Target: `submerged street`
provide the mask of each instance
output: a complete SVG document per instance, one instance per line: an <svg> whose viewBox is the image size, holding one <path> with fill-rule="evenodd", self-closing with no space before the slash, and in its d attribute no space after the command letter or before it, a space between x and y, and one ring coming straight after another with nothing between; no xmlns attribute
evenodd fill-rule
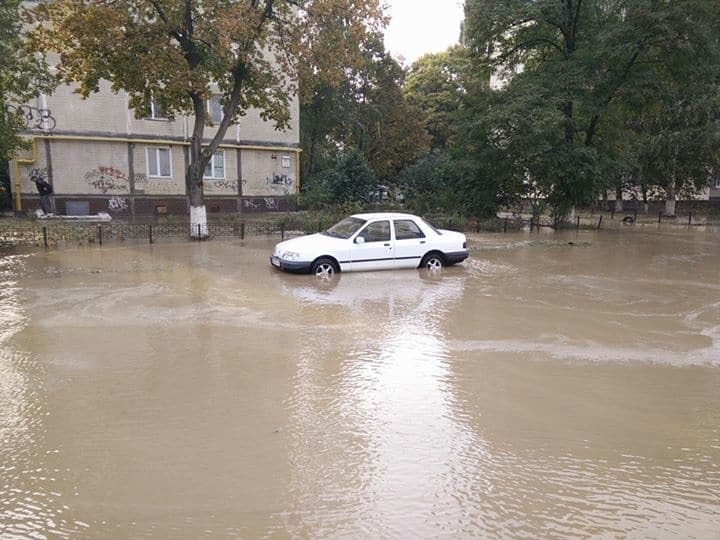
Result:
<svg viewBox="0 0 720 540"><path fill-rule="evenodd" d="M650 226L644 230L470 235L470 259L438 276L413 270L344 274L328 286L306 276L273 271L267 260L277 239L93 247L0 256L0 537L64 538L136 537L498 538L579 537L716 538L720 527L720 231L699 228L661 232Z"/></svg>

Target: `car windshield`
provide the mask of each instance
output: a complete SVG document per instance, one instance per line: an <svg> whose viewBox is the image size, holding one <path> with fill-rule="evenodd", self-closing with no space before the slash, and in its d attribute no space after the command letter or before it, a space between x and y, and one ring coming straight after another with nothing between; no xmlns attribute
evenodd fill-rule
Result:
<svg viewBox="0 0 720 540"><path fill-rule="evenodd" d="M362 219L353 217L349 217L341 221L322 233L328 236L345 239L348 239L364 225L366 221Z"/></svg>

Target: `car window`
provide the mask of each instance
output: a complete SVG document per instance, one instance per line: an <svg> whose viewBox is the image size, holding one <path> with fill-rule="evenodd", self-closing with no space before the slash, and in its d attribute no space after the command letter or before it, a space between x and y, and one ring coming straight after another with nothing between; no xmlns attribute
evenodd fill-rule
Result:
<svg viewBox="0 0 720 540"><path fill-rule="evenodd" d="M386 242L390 240L390 221L377 221L379 222L374 222L368 225L358 236L364 238L366 242Z"/></svg>
<svg viewBox="0 0 720 540"><path fill-rule="evenodd" d="M348 239L367 221L353 217L349 217L336 224L322 233L326 235L339 238Z"/></svg>
<svg viewBox="0 0 720 540"><path fill-rule="evenodd" d="M415 222L411 220L397 220L394 222L395 236L397 240L424 238L425 236Z"/></svg>

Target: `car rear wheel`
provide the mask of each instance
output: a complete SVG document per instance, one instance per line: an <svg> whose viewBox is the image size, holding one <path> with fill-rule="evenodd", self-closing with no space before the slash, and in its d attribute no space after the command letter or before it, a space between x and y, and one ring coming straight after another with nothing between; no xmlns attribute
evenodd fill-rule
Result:
<svg viewBox="0 0 720 540"><path fill-rule="evenodd" d="M444 258L441 254L437 253L429 253L421 260L420 268L425 269L429 271L438 271L442 269L445 264Z"/></svg>
<svg viewBox="0 0 720 540"><path fill-rule="evenodd" d="M334 261L328 258L320 258L313 263L311 271L318 279L329 281L333 279L338 270Z"/></svg>

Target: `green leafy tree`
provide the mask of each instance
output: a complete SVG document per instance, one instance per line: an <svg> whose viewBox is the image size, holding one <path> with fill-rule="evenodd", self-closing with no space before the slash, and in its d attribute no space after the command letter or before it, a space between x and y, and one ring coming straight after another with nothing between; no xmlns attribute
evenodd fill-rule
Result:
<svg viewBox="0 0 720 540"><path fill-rule="evenodd" d="M573 206L591 202L602 189L615 185L618 176L617 153L623 147L612 144L611 135L619 130L610 123L625 121L617 109L627 97L654 86L663 78L656 70L656 60L667 55L694 61L688 51L702 48L715 16L711 13L715 3L708 0L680 0L671 2L652 0L628 0L620 3L597 0L514 0L510 2L494 0L467 0L465 36L476 60L492 68L495 77L505 82L496 99L490 101L485 116L466 117L466 125L478 119L488 127L474 131L482 138L472 144L482 148L491 147L522 182L512 181L516 185L529 186L543 195L558 215L565 215Z"/></svg>
<svg viewBox="0 0 720 540"><path fill-rule="evenodd" d="M204 169L224 137L229 126L251 108L259 109L264 120L274 122L278 130L289 126L291 101L298 92L298 80L316 79L332 86L345 79L345 66L353 66L362 60L358 44L367 32L376 32L385 23L377 0L117 0L56 0L42 3L32 10L33 20L39 24L34 33L35 45L40 50L60 53L59 72L67 83L77 83L80 94L86 96L97 90L101 79L110 81L114 91L124 90L129 94L131 106L141 115L150 99L154 98L168 115L189 115L195 118L190 140L189 161L185 176L191 207L192 235L206 222L202 183ZM206 100L219 90L222 96L223 117L214 135L206 141Z"/></svg>
<svg viewBox="0 0 720 540"><path fill-rule="evenodd" d="M335 156L351 148L359 150L382 181L392 183L396 174L428 147L429 141L422 124L422 112L408 103L402 95L402 86L405 74L401 66L385 52L381 35L376 35L365 42L364 62L353 70L348 69L346 79L334 88L322 81L308 81L306 101L301 102L301 136L303 148L303 165L304 177L311 176L332 165Z"/></svg>
<svg viewBox="0 0 720 540"><path fill-rule="evenodd" d="M466 93L467 77L473 74L471 67L468 49L462 46L454 46L443 52L424 55L412 65L403 87L403 92L408 103L425 112L425 127L431 138L431 146L435 149L447 149L454 134L457 115L462 103L462 96Z"/></svg>
<svg viewBox="0 0 720 540"><path fill-rule="evenodd" d="M6 162L14 157L18 150L27 146L21 134L27 128L25 114L17 107L29 102L41 93L51 92L55 86L55 80L50 74L46 63L42 58L33 54L28 48L25 39L25 32L21 16L21 0L0 0L0 74L0 162Z"/></svg>

